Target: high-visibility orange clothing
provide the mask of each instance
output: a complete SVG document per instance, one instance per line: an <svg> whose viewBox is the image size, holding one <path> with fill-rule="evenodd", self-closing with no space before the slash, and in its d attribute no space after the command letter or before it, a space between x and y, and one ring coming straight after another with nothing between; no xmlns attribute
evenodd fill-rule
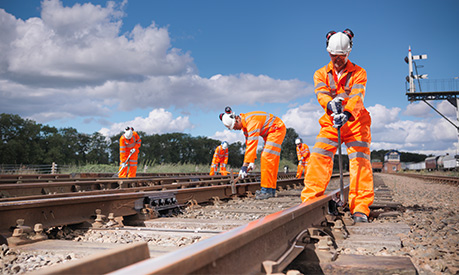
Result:
<svg viewBox="0 0 459 275"><path fill-rule="evenodd" d="M286 127L281 119L262 111L255 111L244 114L240 114L242 125L242 130L244 133L246 140L246 148L245 152L244 163L255 163L258 141L259 137L262 137L265 143L261 156L260 164L261 168L261 187L277 189L277 177L282 143L286 133Z"/></svg>
<svg viewBox="0 0 459 275"><path fill-rule="evenodd" d="M333 127L333 119L330 112L327 108L327 103L337 96L343 97L343 111L348 111L352 115L347 123L341 127L341 141L346 144L350 165L350 175L349 206L351 213L360 212L369 215L370 211L369 207L374 201L373 177L370 156L371 134L370 130L371 122L370 114L365 108L363 103L367 79L366 70L348 61L339 78L334 69L332 62L314 73L315 92L319 102L326 112L319 120L321 128L312 151L306 176L304 182L305 186L301 195L302 202L317 197L323 194L329 182L333 167L333 157L338 147L337 129Z"/></svg>
<svg viewBox="0 0 459 275"><path fill-rule="evenodd" d="M126 139L123 134L119 140L120 146L120 165L125 162L130 154L130 150L134 148L136 149L134 153L130 156L128 163L127 161L128 166L123 169L119 172L119 177L136 177L137 165L138 159L139 149L141 145L141 140L137 132L133 131L133 135L132 135L131 139Z"/></svg>
<svg viewBox="0 0 459 275"><path fill-rule="evenodd" d="M309 147L305 144L304 143L300 143L300 144L296 146L298 161L298 166L297 173L296 177L299 178L303 175L303 171L306 176L306 174L307 168L310 155Z"/></svg>
<svg viewBox="0 0 459 275"><path fill-rule="evenodd" d="M213 156L210 173L209 175L213 175L217 172L219 165L220 167L220 173L225 176L229 173L226 171L226 167L228 160L228 148L223 150L222 145L219 145L215 150L215 152Z"/></svg>

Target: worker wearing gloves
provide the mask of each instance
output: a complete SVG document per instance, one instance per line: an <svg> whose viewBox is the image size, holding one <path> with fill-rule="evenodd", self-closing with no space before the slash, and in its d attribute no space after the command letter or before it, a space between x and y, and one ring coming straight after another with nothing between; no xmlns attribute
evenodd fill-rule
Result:
<svg viewBox="0 0 459 275"><path fill-rule="evenodd" d="M327 37L327 47L331 60L329 64L318 70L314 74L315 91L319 104L324 108L325 113L319 120L321 128L312 151L306 176L304 182L305 186L301 195L302 202L321 196L324 192L331 177L333 166L333 157L339 147L337 133L340 128L341 134L341 141L346 144L350 165L350 186L348 202L351 213L355 222L367 222L370 211L369 207L374 201L373 177L370 159L370 149L371 135L370 130L371 122L370 113L363 107L367 77L365 70L349 61L348 57L352 47L352 40L354 36L351 30L347 29L343 32L328 32Z"/></svg>
<svg viewBox="0 0 459 275"><path fill-rule="evenodd" d="M219 165L220 167L220 173L224 176L228 175L228 173L226 169L226 165L228 161L228 143L224 140L215 150L212 161L211 168L209 175L214 175L218 170Z"/></svg>
<svg viewBox="0 0 459 275"><path fill-rule="evenodd" d="M119 142L120 146L120 168L119 177L136 177L139 149L141 145L141 140L139 136L132 127L127 127L124 134L120 138Z"/></svg>
<svg viewBox="0 0 459 275"><path fill-rule="evenodd" d="M266 199L275 196L277 184L277 177L282 143L286 133L286 127L281 119L271 114L260 111L256 111L237 115L232 111L230 107L225 107L225 113L220 114L220 119L227 128L231 130L242 130L246 140L246 146L244 162L239 172L239 177L244 178L247 174L247 172L254 168L254 163L256 158L257 148L259 137L263 138L265 144L261 156L260 164L261 166L261 191L256 193L256 199Z"/></svg>
<svg viewBox="0 0 459 275"><path fill-rule="evenodd" d="M307 168L310 155L309 147L305 144L303 143L301 138L297 138L295 141L298 160L297 176L296 174L296 178L301 178L304 171L304 175L306 175Z"/></svg>

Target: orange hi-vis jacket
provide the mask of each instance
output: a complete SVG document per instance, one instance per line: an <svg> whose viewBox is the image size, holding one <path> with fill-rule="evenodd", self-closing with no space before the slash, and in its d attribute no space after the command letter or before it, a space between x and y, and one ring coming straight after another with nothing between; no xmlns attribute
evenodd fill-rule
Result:
<svg viewBox="0 0 459 275"><path fill-rule="evenodd" d="M133 135L130 139L126 139L122 134L119 141L120 147L120 164L124 163L130 154L131 149L135 148L136 150L130 157L128 162L128 166L120 171L119 177L126 177L126 175L129 177L135 177L136 175L139 149L141 145L141 140L137 132L133 131ZM127 175L128 171L129 166L129 175Z"/></svg>
<svg viewBox="0 0 459 275"><path fill-rule="evenodd" d="M296 147L299 164L304 165L302 166L307 165L310 154L309 148L306 144L302 143L300 145Z"/></svg>
<svg viewBox="0 0 459 275"><path fill-rule="evenodd" d="M348 61L338 78L338 74L334 69L332 62L318 70L314 73L315 92L319 103L324 109L326 113L320 118L319 122L322 127L318 135L308 163L307 174L304 181L305 185L301 197L303 202L323 194L331 177L333 166L333 157L338 148L338 130L333 127L333 118L327 107L328 102L338 96L344 98L343 104L343 111L348 111L351 115L348 122L340 128L341 141L346 144L350 167L350 188L348 201L351 213L359 212L369 215L370 211L369 206L373 203L374 197L372 168L370 158L371 130L370 132L371 118L369 113L364 106L364 101L367 78L366 70Z"/></svg>
<svg viewBox="0 0 459 275"><path fill-rule="evenodd" d="M265 143L261 157L260 163L261 169L261 187L276 189L277 185L277 176L281 150L281 146L286 133L286 127L281 119L262 111L255 111L244 114L240 114L243 132L246 139L246 147L244 161L246 163L255 163L258 141L259 137L262 137Z"/></svg>
<svg viewBox="0 0 459 275"><path fill-rule="evenodd" d="M228 148L223 150L222 145L219 145L215 150L212 161L210 175L214 175L218 168L218 165L220 165L220 173L223 175L227 175L228 172L226 170L226 165L228 161Z"/></svg>

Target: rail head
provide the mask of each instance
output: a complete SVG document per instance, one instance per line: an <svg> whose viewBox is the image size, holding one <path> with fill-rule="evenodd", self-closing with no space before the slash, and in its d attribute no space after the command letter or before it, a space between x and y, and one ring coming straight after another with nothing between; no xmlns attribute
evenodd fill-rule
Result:
<svg viewBox="0 0 459 275"><path fill-rule="evenodd" d="M261 271L261 262L268 260L275 260L287 250L290 242L294 240L299 233L308 228L319 224L324 221L328 211L329 202L338 196L339 189L328 194L285 210L277 212L234 229L168 254L156 258L145 260L111 273L111 275L152 274L188 274L192 273L205 274L231 273L238 274L255 274ZM344 190L347 195L349 186L345 186Z"/></svg>

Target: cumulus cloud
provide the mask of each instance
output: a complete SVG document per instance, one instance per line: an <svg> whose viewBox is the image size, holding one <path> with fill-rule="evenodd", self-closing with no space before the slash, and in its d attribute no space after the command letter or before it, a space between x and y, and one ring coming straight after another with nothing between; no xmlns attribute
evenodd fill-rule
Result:
<svg viewBox="0 0 459 275"><path fill-rule="evenodd" d="M214 110L224 97L227 104L240 104L239 99L244 97L247 104L277 102L284 102L312 92L312 88L309 84L295 79L291 80L274 79L267 76L242 73L235 75L216 75L210 78L204 78L198 75L191 53L172 47L169 30L154 23L146 27L138 25L131 30L120 34L126 1L121 3L107 2L106 6L95 5L90 3L73 5L69 7L64 6L62 1L54 0L43 0L41 18L18 19L0 8L0 75L1 111L14 113L34 119L43 124L56 119L82 117L84 120L106 118L118 111L131 111L138 108L168 108L173 107L184 110L191 105L206 110Z"/></svg>
<svg viewBox="0 0 459 275"><path fill-rule="evenodd" d="M429 111L432 109L426 103L422 102L415 102L409 104L404 112L404 115L419 117L427 117L431 116L431 113Z"/></svg>
<svg viewBox="0 0 459 275"><path fill-rule="evenodd" d="M103 128L98 132L105 136L110 136L118 134L122 131L128 126L132 127L135 129L139 129L149 135L170 132L182 132L187 129L192 129L193 127L192 123L189 121L189 117L184 117L180 116L175 118L173 117L172 113L168 112L161 108L153 110L149 113L149 116L145 118L137 117L132 120L119 123L112 124L110 128Z"/></svg>

